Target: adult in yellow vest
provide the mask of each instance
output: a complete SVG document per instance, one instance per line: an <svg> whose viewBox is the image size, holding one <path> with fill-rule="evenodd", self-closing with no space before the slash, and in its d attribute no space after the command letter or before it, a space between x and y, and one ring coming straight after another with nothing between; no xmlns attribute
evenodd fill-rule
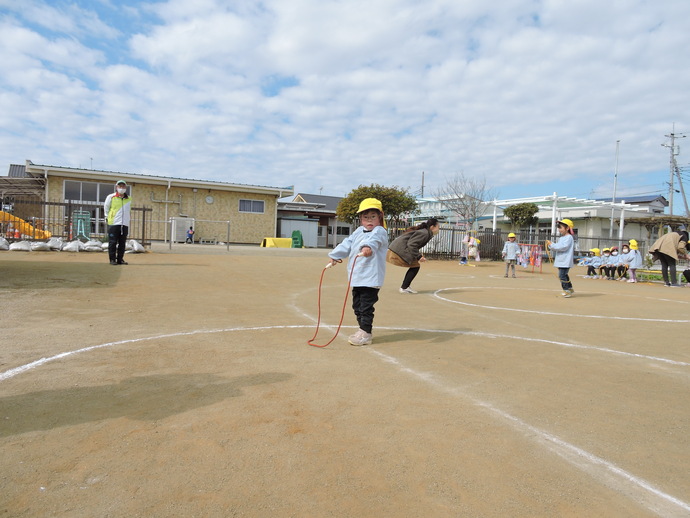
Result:
<svg viewBox="0 0 690 518"><path fill-rule="evenodd" d="M115 192L107 196L104 205L104 209L106 220L108 225L109 247L108 246L110 265L116 265L129 264L123 260L130 221L131 198L127 193L127 183L123 180L118 180L115 185Z"/></svg>

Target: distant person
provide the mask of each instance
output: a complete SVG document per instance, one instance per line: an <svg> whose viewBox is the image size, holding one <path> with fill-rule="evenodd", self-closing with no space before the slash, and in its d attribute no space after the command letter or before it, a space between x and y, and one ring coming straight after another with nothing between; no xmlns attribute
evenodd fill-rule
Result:
<svg viewBox="0 0 690 518"><path fill-rule="evenodd" d="M592 255L587 263L587 275L584 277L586 278L598 279L598 269L600 268L602 261L601 256L601 252L599 248L593 248L589 250Z"/></svg>
<svg viewBox="0 0 690 518"><path fill-rule="evenodd" d="M115 185L115 192L107 196L103 206L108 227L109 244L108 248L110 263L112 265L125 265L129 263L123 261L130 222L131 198L127 193L127 183L123 180L118 180Z"/></svg>
<svg viewBox="0 0 690 518"><path fill-rule="evenodd" d="M655 260L661 263L664 285L668 287L680 287L677 281L676 263L678 259L686 259L690 258L687 253L689 245L688 240L688 232L684 230L682 231L669 232L661 237L650 247L649 251Z"/></svg>
<svg viewBox="0 0 690 518"><path fill-rule="evenodd" d="M520 246L516 241L516 235L512 232L508 234L508 241L505 242L502 252L502 257L506 264L506 268L504 277L507 278L509 273L509 268L512 268L512 277L516 279L515 267L520 250Z"/></svg>
<svg viewBox="0 0 690 518"><path fill-rule="evenodd" d="M409 228L389 245L386 258L386 261L394 265L408 268L398 292L405 294L416 294L417 292L410 287L412 282L420 270L420 263L427 261L420 250L440 231L440 224L436 218L431 218L424 222Z"/></svg>
<svg viewBox="0 0 690 518"><path fill-rule="evenodd" d="M374 198L367 198L360 203L357 213L359 217L360 225L356 230L329 253L330 265L335 265L345 257L349 257L348 268L348 275L351 275L352 297L352 307L359 325L358 331L349 337L348 341L351 345L360 346L372 344L372 331L374 315L374 306L378 299L378 295L384 280L386 265L386 251L388 243L388 234L385 228L385 219L381 202Z"/></svg>
<svg viewBox="0 0 690 518"><path fill-rule="evenodd" d="M562 297L569 298L574 295L573 287L569 277L569 270L574 264L574 249L573 224L570 219L565 219L557 221L557 227L561 236L556 244L548 240L546 242L546 246L556 253L553 262L554 267L558 268L558 276L563 290Z"/></svg>
<svg viewBox="0 0 690 518"><path fill-rule="evenodd" d="M613 266L610 264L612 260L611 252L611 248L604 248L602 251L602 255L599 270L601 279L612 280L612 270Z"/></svg>
<svg viewBox="0 0 690 518"><path fill-rule="evenodd" d="M195 234L193 227L190 226L186 234L186 239L185 243L189 243L193 244L194 242L194 232Z"/></svg>
<svg viewBox="0 0 690 518"><path fill-rule="evenodd" d="M627 255L626 260L628 267L629 278L627 282L632 283L637 283L636 271L642 266L642 257L638 249L638 244L636 240L632 239L629 242L629 251Z"/></svg>

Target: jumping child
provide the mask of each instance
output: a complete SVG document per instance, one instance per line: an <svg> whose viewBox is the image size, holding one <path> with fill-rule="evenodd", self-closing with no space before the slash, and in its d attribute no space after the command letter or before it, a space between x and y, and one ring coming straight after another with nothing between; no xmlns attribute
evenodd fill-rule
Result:
<svg viewBox="0 0 690 518"><path fill-rule="evenodd" d="M574 264L574 253L573 224L570 219L564 219L557 222L558 230L561 236L556 244L547 239L546 244L551 250L556 252L553 263L554 267L558 267L558 275L563 291L562 296L569 299L574 293L573 287L569 277L569 270Z"/></svg>
<svg viewBox="0 0 690 518"><path fill-rule="evenodd" d="M359 330L348 338L349 344L358 346L372 344L372 330L374 314L374 306L378 299L378 293L384 281L388 240L388 234L385 228L384 215L381 202L374 198L367 198L360 203L357 213L359 217L360 225L355 231L329 253L330 264L334 265L349 256L348 265L348 279L351 274L352 296L352 306L359 325Z"/></svg>
<svg viewBox="0 0 690 518"><path fill-rule="evenodd" d="M502 252L502 257L506 264L506 268L504 277L508 278L509 269L512 268L512 278L516 278L515 270L515 266L517 262L517 258L520 251L520 247L516 240L516 235L512 232L508 234L508 241L505 242Z"/></svg>

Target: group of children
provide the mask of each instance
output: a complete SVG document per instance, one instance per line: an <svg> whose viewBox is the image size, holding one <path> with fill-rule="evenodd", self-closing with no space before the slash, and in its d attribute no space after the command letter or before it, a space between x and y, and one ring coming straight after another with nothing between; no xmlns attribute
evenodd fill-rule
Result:
<svg viewBox="0 0 690 518"><path fill-rule="evenodd" d="M407 267L408 271L400 289L402 294L415 294L409 286L419 270L419 263L425 260L420 249L439 232L439 221L433 218L412 228L389 245L382 203L374 198L367 198L360 203L357 213L360 225L356 230L328 254L331 267L348 257L348 273L352 289L352 306L360 328L347 339L351 345L367 345L372 343L372 330L375 303L384 280L386 263ZM636 270L642 266L642 259L636 240L630 240L628 244L623 245L620 255L617 247L590 250L591 256L579 263L588 267L586 278L599 278L613 280L626 280L632 283L637 282ZM553 264L558 270L558 276L563 290L562 297L569 298L575 294L568 270L574 265L574 239L573 222L566 218L557 221L557 228L560 235L557 242L545 241L547 253L554 252ZM502 253L503 258L506 263L505 278L511 270L515 278L515 266L520 250L514 233L510 233ZM682 234L683 257L690 258L684 251L689 247L686 233ZM683 273L690 283L690 269Z"/></svg>
<svg viewBox="0 0 690 518"><path fill-rule="evenodd" d="M633 239L627 244L622 245L620 253L617 246L602 249L594 248L589 250L589 256L578 263L582 266L587 266L587 273L584 278L600 279L624 281L635 283L637 282L636 270L642 266L642 257L638 249L637 241Z"/></svg>

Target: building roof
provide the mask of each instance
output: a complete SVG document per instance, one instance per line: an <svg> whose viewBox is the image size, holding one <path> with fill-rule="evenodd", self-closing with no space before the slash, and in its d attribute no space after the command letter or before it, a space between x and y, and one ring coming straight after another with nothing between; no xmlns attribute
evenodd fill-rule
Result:
<svg viewBox="0 0 690 518"><path fill-rule="evenodd" d="M319 204L323 204L322 210L325 212L331 212L335 213L338 205L343 198L341 197L317 195L316 194L298 193L294 196L293 202L301 202Z"/></svg>
<svg viewBox="0 0 690 518"><path fill-rule="evenodd" d="M623 201L627 204L627 203L634 204L650 204L656 202L660 202L663 206L667 206L670 204L665 197L661 195L646 195L642 196L621 196L616 199L620 202ZM597 201L610 202L614 199L610 197L608 198L597 198Z"/></svg>
<svg viewBox="0 0 690 518"><path fill-rule="evenodd" d="M179 187L195 187L229 191L234 191L275 195L279 198L294 193L294 186L277 187L242 184L206 180L179 178L99 170L93 170L49 165L35 164L27 159L25 168L27 176L33 173L43 176L49 174L75 178L111 180L125 179L128 183L143 182L150 184L158 184Z"/></svg>
<svg viewBox="0 0 690 518"><path fill-rule="evenodd" d="M45 187L45 179L43 175L34 175L27 173L24 165L11 164L9 170L7 177L0 177L0 194L3 196L21 196L34 195L39 196L43 194Z"/></svg>

